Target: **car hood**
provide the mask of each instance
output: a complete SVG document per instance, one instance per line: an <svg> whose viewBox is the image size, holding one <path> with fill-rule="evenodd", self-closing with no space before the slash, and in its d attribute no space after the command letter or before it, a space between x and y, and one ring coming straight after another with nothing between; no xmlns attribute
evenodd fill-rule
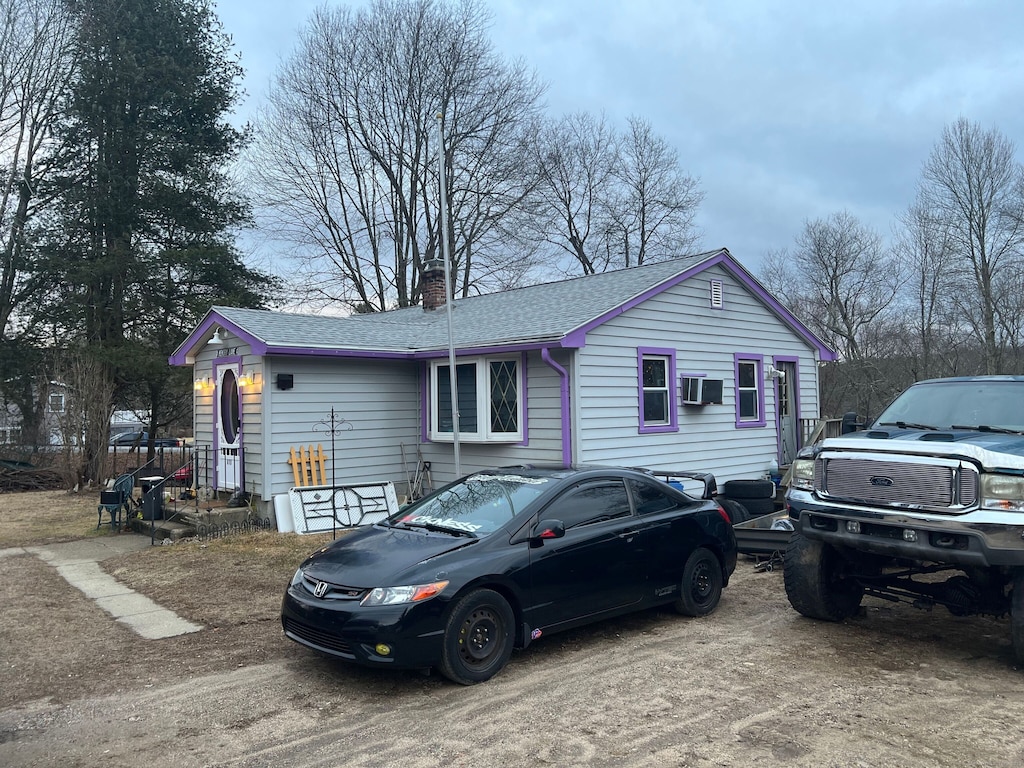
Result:
<svg viewBox="0 0 1024 768"><path fill-rule="evenodd" d="M301 567L310 577L350 587L368 588L401 584L403 576L416 566L429 560L459 549L476 544L479 540L437 532L372 526L357 531L311 556Z"/></svg>
<svg viewBox="0 0 1024 768"><path fill-rule="evenodd" d="M1024 470L1024 436L967 430L946 430L932 431L885 427L871 429L824 441L822 449L835 449L896 452L921 455L969 458L988 469L1007 469Z"/></svg>

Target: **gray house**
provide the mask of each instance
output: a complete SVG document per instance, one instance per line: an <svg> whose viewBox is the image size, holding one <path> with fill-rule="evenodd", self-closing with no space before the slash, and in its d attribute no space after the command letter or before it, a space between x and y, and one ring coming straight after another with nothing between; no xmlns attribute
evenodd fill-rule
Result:
<svg viewBox="0 0 1024 768"><path fill-rule="evenodd" d="M208 458L198 480L220 490L246 489L265 505L296 484L291 452L313 445L324 445L328 485L393 481L399 494L408 494L411 477L427 477L434 488L455 477L452 402L449 380L449 338L455 350L461 472L515 463L604 464L713 471L719 480L762 477L773 467L788 463L801 444L801 422L818 418L818 365L836 356L723 249L679 259L453 301L449 328L441 264L433 264L423 275L424 306L338 318L215 306L170 359L171 365L193 366L195 378L194 434L200 455ZM334 414L333 456L329 427Z"/></svg>

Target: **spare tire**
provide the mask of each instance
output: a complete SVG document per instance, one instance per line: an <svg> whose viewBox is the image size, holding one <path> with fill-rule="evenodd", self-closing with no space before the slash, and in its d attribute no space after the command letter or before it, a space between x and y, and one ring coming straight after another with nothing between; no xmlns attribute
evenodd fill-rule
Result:
<svg viewBox="0 0 1024 768"><path fill-rule="evenodd" d="M774 498L775 486L771 480L731 480L724 483L721 490L722 495L735 499L769 499Z"/></svg>
<svg viewBox="0 0 1024 768"><path fill-rule="evenodd" d="M744 505L737 501L720 496L716 499L719 504L726 512L733 526L748 521L752 517Z"/></svg>
<svg viewBox="0 0 1024 768"><path fill-rule="evenodd" d="M773 499L744 499L742 503L747 513L751 519L771 514L775 512L775 503Z"/></svg>

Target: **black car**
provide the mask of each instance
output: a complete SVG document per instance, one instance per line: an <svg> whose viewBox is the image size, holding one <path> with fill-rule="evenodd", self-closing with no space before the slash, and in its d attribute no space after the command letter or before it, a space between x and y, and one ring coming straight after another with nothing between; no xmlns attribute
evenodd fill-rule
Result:
<svg viewBox="0 0 1024 768"><path fill-rule="evenodd" d="M285 634L294 641L331 656L369 666L408 669L437 667L450 680L467 685L489 679L506 664L514 647L522 648L544 635L660 604L673 604L682 615L703 616L714 610L736 564L736 544L729 518L712 498L697 499L644 471L618 468L553 469L530 467L509 467L472 474L405 508L381 523L361 528L314 553L296 571L282 601L282 621Z"/></svg>
<svg viewBox="0 0 1024 768"><path fill-rule="evenodd" d="M146 447L148 444L148 432L126 432L115 435L110 438L109 446L128 447L135 446ZM163 437L156 437L155 442L155 448L175 448L184 446L184 440L181 438Z"/></svg>

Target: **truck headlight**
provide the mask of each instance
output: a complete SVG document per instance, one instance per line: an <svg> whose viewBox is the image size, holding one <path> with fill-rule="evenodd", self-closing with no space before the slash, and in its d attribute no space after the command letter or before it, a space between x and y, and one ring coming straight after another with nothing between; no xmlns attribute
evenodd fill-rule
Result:
<svg viewBox="0 0 1024 768"><path fill-rule="evenodd" d="M790 488L805 490L813 490L814 470L814 459L798 458L792 461L791 467Z"/></svg>
<svg viewBox="0 0 1024 768"><path fill-rule="evenodd" d="M981 479L981 508L988 509L1010 511L1024 511L1024 478L1013 476L997 474L982 474Z"/></svg>

